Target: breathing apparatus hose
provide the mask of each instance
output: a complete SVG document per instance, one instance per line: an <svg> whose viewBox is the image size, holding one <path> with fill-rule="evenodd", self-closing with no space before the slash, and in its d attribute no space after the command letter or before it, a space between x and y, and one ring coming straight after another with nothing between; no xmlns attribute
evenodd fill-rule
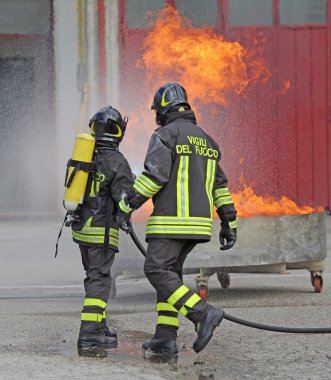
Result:
<svg viewBox="0 0 331 380"><path fill-rule="evenodd" d="M262 324L254 322L249 321L235 317L224 312L223 318L227 320L235 323L253 328L275 332L290 333L316 334L327 333L331 333L331 327L327 328L302 328L282 327ZM129 233L134 243L145 258L146 256L146 250L135 233L133 228L131 222L130 223L131 231L130 229Z"/></svg>

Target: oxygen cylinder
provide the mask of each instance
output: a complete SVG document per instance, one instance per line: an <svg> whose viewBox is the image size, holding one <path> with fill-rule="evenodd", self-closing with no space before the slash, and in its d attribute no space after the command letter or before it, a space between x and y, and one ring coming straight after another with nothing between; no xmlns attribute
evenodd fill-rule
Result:
<svg viewBox="0 0 331 380"><path fill-rule="evenodd" d="M74 211L77 209L78 205L83 203L83 200L87 183L89 172L80 169L79 164L77 167L77 163L91 163L95 145L95 138L88 134L78 134L76 138L72 156L72 160L73 162L69 161L68 165L70 165L67 171L64 196L63 199L63 205L67 211Z"/></svg>

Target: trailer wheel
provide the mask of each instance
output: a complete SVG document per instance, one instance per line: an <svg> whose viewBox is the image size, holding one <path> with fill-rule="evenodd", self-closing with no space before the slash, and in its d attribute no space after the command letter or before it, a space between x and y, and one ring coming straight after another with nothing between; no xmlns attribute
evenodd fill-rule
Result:
<svg viewBox="0 0 331 380"><path fill-rule="evenodd" d="M315 293L321 293L322 291L322 277L318 276L314 276L312 280L313 286L315 290Z"/></svg>
<svg viewBox="0 0 331 380"><path fill-rule="evenodd" d="M228 273L224 272L217 272L217 277L220 283L222 288L227 289L230 287L230 275Z"/></svg>
<svg viewBox="0 0 331 380"><path fill-rule="evenodd" d="M311 283L315 290L315 293L321 293L322 291L323 283L322 272L311 272Z"/></svg>
<svg viewBox="0 0 331 380"><path fill-rule="evenodd" d="M208 287L204 284L197 284L198 293L201 298L203 301L207 301L208 293Z"/></svg>

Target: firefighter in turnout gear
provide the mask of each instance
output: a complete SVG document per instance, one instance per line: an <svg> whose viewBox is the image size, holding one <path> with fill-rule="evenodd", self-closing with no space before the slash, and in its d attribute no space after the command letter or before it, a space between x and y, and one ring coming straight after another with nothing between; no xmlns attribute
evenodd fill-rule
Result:
<svg viewBox="0 0 331 380"><path fill-rule="evenodd" d="M146 276L157 292L157 310L158 314L156 330L153 338L143 344L143 349L156 354L177 354L178 350L176 343L178 324L178 312L197 325L197 337L193 345L194 351L199 352L206 346L223 317L223 311L204 302L198 295L183 284L182 272L185 259L197 243L207 242L211 239L214 205L221 220L220 242L222 251L231 248L236 240L236 211L227 185L228 181L219 164L221 156L217 143L196 124L196 118L188 102L185 89L177 83L166 83L156 92L151 109L156 111L156 122L160 126L151 137L144 164L145 170L134 182L135 196L129 200L129 207L137 210L148 198L153 198L154 210L148 221L146 232L146 239L148 246L144 269Z"/></svg>
<svg viewBox="0 0 331 380"><path fill-rule="evenodd" d="M85 297L81 318L81 325L77 344L79 349L90 348L94 346L108 348L117 347L117 337L115 331L110 331L106 324L106 307L111 287L111 280L110 271L115 255L118 250L119 229L115 217L116 210L124 209L127 215L127 206L122 202L123 195L129 196L132 192L133 178L131 170L126 159L119 151L119 144L123 138L127 123L127 117L123 119L120 113L110 105L99 110L91 119L89 125L91 134L96 140L94 155L95 167L93 172L89 174L84 199L76 214L77 221L72 224L72 232L73 240L79 244L83 265L86 272L86 277L84 281Z"/></svg>

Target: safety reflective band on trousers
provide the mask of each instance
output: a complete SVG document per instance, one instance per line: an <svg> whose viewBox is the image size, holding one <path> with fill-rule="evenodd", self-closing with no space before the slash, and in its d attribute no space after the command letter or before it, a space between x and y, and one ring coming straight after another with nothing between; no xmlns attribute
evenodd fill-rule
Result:
<svg viewBox="0 0 331 380"><path fill-rule="evenodd" d="M143 174L141 174L135 181L134 185L133 186L139 193L146 197L150 198L154 196L162 187L153 182L153 181Z"/></svg>
<svg viewBox="0 0 331 380"><path fill-rule="evenodd" d="M158 316L157 321L158 326L159 324L168 325L172 326L179 327L179 325L178 318L165 316Z"/></svg>
<svg viewBox="0 0 331 380"><path fill-rule="evenodd" d="M173 326L177 327L179 326L178 317L177 319L178 313L178 312L173 306L168 303L164 302L161 302L157 304L157 308L158 315L157 324L160 324Z"/></svg>
<svg viewBox="0 0 331 380"><path fill-rule="evenodd" d="M157 308L155 309L159 312L160 311L168 311L178 313L177 309L174 308L171 304L167 303L165 303L161 302L157 304Z"/></svg>
<svg viewBox="0 0 331 380"><path fill-rule="evenodd" d="M105 317L101 314L95 313L81 313L81 321L99 322L101 322L104 318Z"/></svg>
<svg viewBox="0 0 331 380"><path fill-rule="evenodd" d="M103 309L105 309L107 305L107 303L102 300L98 299L90 298L85 298L83 307L90 306L95 306L99 307Z"/></svg>
<svg viewBox="0 0 331 380"><path fill-rule="evenodd" d="M184 307L186 306L190 308L194 308L194 307L201 299L199 295L195 293L185 302L184 306L181 307L179 311L179 313L183 315L184 316L186 316L188 312L186 308Z"/></svg>
<svg viewBox="0 0 331 380"><path fill-rule="evenodd" d="M233 228L237 228L237 218L236 220L229 222L229 224L230 228L235 229Z"/></svg>
<svg viewBox="0 0 331 380"><path fill-rule="evenodd" d="M167 301L173 306L190 292L189 288L184 285L182 285L169 297ZM184 305L180 308L179 313L180 313L184 316L186 316L188 312L186 308L186 307L190 308L194 308L194 307L201 299L199 295L195 293L193 293L184 303Z"/></svg>

